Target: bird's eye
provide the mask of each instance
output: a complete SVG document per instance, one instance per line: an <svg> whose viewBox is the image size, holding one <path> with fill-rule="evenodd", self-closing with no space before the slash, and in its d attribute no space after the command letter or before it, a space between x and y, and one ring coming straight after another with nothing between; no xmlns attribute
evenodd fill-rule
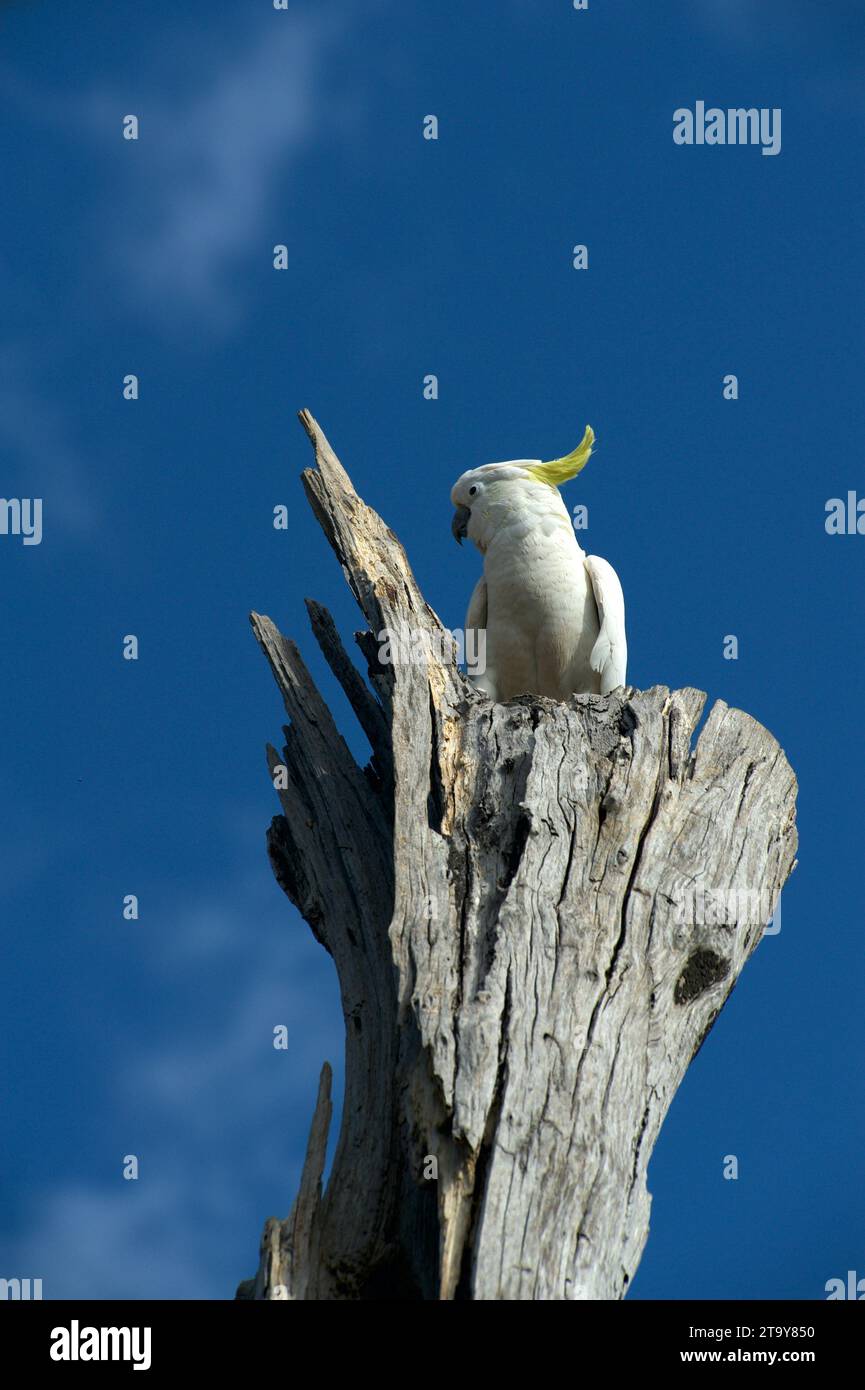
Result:
<svg viewBox="0 0 865 1390"><path fill-rule="evenodd" d="M477 485L472 485L469 490L469 495L472 496L476 495L478 489Z"/></svg>

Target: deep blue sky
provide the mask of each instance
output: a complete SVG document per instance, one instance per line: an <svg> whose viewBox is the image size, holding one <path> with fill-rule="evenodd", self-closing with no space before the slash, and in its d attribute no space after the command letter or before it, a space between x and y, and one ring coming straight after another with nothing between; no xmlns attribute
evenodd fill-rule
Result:
<svg viewBox="0 0 865 1390"><path fill-rule="evenodd" d="M565 500L589 506L588 548L613 562L625 587L633 684L695 685L754 714L778 736L800 778L800 864L783 896L782 931L761 944L675 1100L649 1171L653 1230L631 1297L822 1298L827 1279L865 1270L862 886L863 536L827 536L825 501L864 486L862 241L865 12L858 0L623 0L576 13L569 0L312 0L275 13L270 0L23 2L0 7L0 151L4 182L0 266L0 494L45 499L42 545L0 535L4 677L0 685L4 959L1 1276L42 1277L45 1297L227 1297L255 1268L261 1222L292 1203L321 1060L341 1061L342 1026L331 963L270 877L262 837L275 805L262 750L283 723L279 697L246 622L255 607L297 638L359 757L367 751L308 634L303 596L328 603L348 638L359 617L296 479L311 457L294 411L313 409L364 496L401 535L425 594L448 626L460 626L480 557L451 541L449 487L463 469L503 457L556 457L594 425L599 448ZM673 145L671 113L696 102L782 108L782 152ZM140 921L122 921L125 893L140 895ZM122 1181L124 1154L140 1156L140 1181ZM125 373L140 375L140 400L121 399ZM125 633L140 638L138 663L120 659ZM139 142L120 138L125 114L140 116ZM571 268L573 244L589 245L589 271ZM722 400L722 376L738 374L740 400ZM290 506L290 530L272 530L272 507ZM290 269L272 270L274 243L289 246ZM439 116L439 141L420 138L426 114ZM440 399L423 400L422 378L438 374ZM724 635L739 636L739 661L723 660ZM739 1156L739 1181L721 1178L728 1153ZM271 1047L278 1023L289 1028L288 1052Z"/></svg>

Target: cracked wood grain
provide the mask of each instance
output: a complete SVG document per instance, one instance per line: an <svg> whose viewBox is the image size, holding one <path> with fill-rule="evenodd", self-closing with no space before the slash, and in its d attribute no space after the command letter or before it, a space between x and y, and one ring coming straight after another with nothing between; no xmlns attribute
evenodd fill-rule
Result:
<svg viewBox="0 0 865 1390"><path fill-rule="evenodd" d="M346 1022L346 1098L330 1181L319 1192L328 1110L320 1093L301 1194L290 1218L266 1224L258 1277L241 1288L243 1296L319 1299L618 1299L635 1275L649 1229L648 1161L670 1102L759 939L796 858L795 778L775 738L748 715L717 701L692 748L705 697L699 690L623 689L606 696L578 695L563 703L524 696L500 706L474 690L448 658L439 620L421 595L397 537L358 495L315 420L301 413L317 464L303 474L304 489L369 626L357 639L367 664L366 682L351 662L325 609L308 601L313 630L371 744L371 764L362 770L352 757L296 648L266 619L253 614L253 627L279 685L290 721L282 755L269 748L268 766L287 769L267 847L277 879L336 962ZM425 660L381 665L377 634L407 628L434 641Z"/></svg>

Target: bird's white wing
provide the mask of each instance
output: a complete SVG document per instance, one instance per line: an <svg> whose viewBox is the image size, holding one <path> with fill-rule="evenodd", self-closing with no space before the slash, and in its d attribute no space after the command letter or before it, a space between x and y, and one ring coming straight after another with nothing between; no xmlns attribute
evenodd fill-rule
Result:
<svg viewBox="0 0 865 1390"><path fill-rule="evenodd" d="M586 556L585 567L590 579L598 612L600 631L590 656L590 666L601 675L601 693L605 694L626 683L627 651L624 600L621 584L611 565L600 557Z"/></svg>
<svg viewBox="0 0 865 1390"><path fill-rule="evenodd" d="M470 600L466 620L465 646L467 659L467 674L476 688L490 696L494 701L497 697L497 686L495 674L487 662L488 593L486 580L482 575L475 587ZM474 654L475 669L472 668L471 659L468 655L470 651ZM483 637L468 634L482 632Z"/></svg>
<svg viewBox="0 0 865 1390"><path fill-rule="evenodd" d="M487 585L483 574L479 579L473 591L469 604L465 622L466 630L486 629L487 623Z"/></svg>

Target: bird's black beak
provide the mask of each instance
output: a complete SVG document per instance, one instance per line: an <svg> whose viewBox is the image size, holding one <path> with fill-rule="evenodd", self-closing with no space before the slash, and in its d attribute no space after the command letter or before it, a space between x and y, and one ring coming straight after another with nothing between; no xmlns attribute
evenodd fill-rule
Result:
<svg viewBox="0 0 865 1390"><path fill-rule="evenodd" d="M462 544L462 539L466 537L467 533L467 527L471 514L469 508L460 504L456 509L452 520L451 531L458 543Z"/></svg>

